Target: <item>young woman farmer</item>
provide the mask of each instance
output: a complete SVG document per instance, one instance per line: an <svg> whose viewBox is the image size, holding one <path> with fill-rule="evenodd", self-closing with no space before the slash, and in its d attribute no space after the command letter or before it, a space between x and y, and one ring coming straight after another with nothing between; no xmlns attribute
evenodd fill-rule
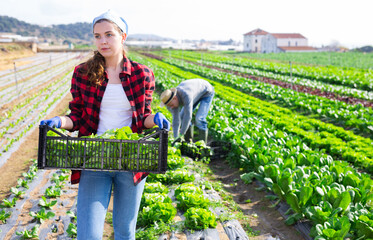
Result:
<svg viewBox="0 0 373 240"><path fill-rule="evenodd" d="M97 48L92 58L76 67L72 78L71 91L73 99L69 104L71 112L68 116L58 116L51 119L41 121L40 125L47 125L72 131L79 130L79 136L85 136L93 134L101 134L107 130L127 126L131 126L133 132L141 133L146 128L151 128L156 125L163 129L169 130L170 123L161 113L151 114L151 102L155 85L153 72L147 67L127 58L124 45L127 35L127 22L110 10L94 19L92 25L95 44ZM72 183L79 183L77 210L77 239L82 240L102 239L105 218L113 187L113 216L114 236L116 240L135 239L136 222L141 198L147 173L92 171L85 170L79 171L74 170L70 179Z"/></svg>

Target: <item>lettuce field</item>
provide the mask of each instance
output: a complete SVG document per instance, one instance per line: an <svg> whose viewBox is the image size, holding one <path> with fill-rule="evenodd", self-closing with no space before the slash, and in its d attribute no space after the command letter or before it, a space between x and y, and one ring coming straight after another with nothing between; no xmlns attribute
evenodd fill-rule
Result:
<svg viewBox="0 0 373 240"><path fill-rule="evenodd" d="M150 67L154 72L156 80L153 109L164 113L168 118L173 119L167 109L159 107L158 95L165 89L175 87L185 79L201 78L210 82L215 88L215 97L208 116L209 142L221 142L225 144L225 154L217 161L213 158L194 159L182 155L178 144L171 148L172 138L170 134L168 153L168 171L164 174L152 174L148 177L140 209L136 239L340 239L373 239L373 54L353 53L306 53L254 54L225 51L194 51L163 49L130 49L128 57ZM1 179L16 179L1 187L0 226L0 239L74 239L76 235L76 205L77 185L69 185L69 170L38 170L34 158L21 163L17 171L11 167L15 154L28 155L21 150L37 151L37 143L27 143L26 139L37 130L39 121L53 114L62 114L68 110L69 87L73 66L85 60L87 53L38 54L28 61L32 62L19 69L0 72L0 83L1 113L0 117L1 151L0 155ZM240 189L255 189L264 193L266 201L271 201L271 208L265 211L281 211L283 224L290 227L295 234L279 233L267 238L250 225L249 216L243 212L221 182L211 177L213 173L210 167L222 162L240 173L234 184L240 184ZM113 239L110 210L105 225L105 239ZM55 112L57 105L62 108L61 112Z"/></svg>

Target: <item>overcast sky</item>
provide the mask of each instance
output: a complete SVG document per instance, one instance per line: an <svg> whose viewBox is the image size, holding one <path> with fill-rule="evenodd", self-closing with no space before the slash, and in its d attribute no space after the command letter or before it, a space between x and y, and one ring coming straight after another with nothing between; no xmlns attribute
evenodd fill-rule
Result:
<svg viewBox="0 0 373 240"><path fill-rule="evenodd" d="M243 34L255 29L260 28L271 33L300 33L308 39L309 45L317 47L337 42L349 48L373 45L373 0L258 0L127 0L1 0L0 15L7 15L29 23L46 26L52 24L64 24L80 22L91 22L93 18L109 9L113 9L121 15L127 22L129 26L129 34L153 34L163 37L168 37L176 39L234 40L243 42Z"/></svg>

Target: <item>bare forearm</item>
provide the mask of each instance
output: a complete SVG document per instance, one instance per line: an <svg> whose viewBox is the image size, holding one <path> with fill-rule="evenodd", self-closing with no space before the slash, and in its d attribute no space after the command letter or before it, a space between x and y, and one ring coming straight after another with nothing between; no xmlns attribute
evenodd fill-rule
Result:
<svg viewBox="0 0 373 240"><path fill-rule="evenodd" d="M61 128L64 129L69 130L73 129L73 123L71 119L69 117L65 116L60 116L61 122Z"/></svg>
<svg viewBox="0 0 373 240"><path fill-rule="evenodd" d="M156 115L152 114L150 115L148 115L144 122L144 126L149 129L150 128L154 127L155 125L154 120L154 116Z"/></svg>

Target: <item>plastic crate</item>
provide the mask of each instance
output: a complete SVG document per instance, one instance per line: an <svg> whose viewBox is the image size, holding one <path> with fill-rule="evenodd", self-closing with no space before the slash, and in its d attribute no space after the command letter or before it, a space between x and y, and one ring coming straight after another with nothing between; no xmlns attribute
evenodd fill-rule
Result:
<svg viewBox="0 0 373 240"><path fill-rule="evenodd" d="M180 146L180 150L182 155L187 156L194 159L195 160L199 160L204 156L208 158L210 158L211 154L211 151L209 146L208 146L205 148L196 145L192 142L189 143L185 141L182 141Z"/></svg>
<svg viewBox="0 0 373 240"><path fill-rule="evenodd" d="M187 156L196 160L198 160L202 158L202 156L205 156L211 160L217 159L226 158L231 148L231 144L230 142L220 141L214 141L210 142L207 146L209 148L201 148L201 146L198 146L193 143L189 143L185 141L182 141L180 147L181 154Z"/></svg>
<svg viewBox="0 0 373 240"><path fill-rule="evenodd" d="M70 169L81 170L90 169L106 171L123 171L142 172L165 173L167 169L168 139L168 131L155 128L148 130L143 138L139 140L127 140L72 137L68 136L46 125L40 125L39 130L38 165L38 169ZM47 131L53 131L60 136L47 136Z"/></svg>

